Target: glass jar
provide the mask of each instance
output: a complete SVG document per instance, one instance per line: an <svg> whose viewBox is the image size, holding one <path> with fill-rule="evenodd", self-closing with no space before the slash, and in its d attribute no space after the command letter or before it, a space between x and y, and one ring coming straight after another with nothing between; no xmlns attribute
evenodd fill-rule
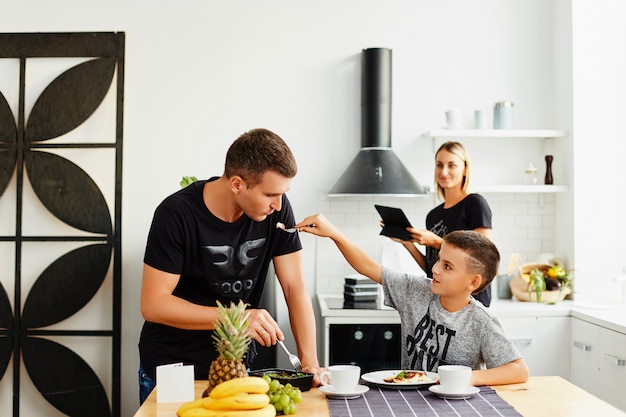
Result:
<svg viewBox="0 0 626 417"><path fill-rule="evenodd" d="M514 106L513 102L509 101L504 101L500 102L496 102L494 106L493 125L494 129L513 129L514 119Z"/></svg>

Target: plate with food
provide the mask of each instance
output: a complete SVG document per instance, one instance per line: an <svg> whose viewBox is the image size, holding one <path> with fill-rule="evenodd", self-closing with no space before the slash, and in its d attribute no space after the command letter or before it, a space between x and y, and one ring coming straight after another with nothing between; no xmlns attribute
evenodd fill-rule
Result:
<svg viewBox="0 0 626 417"><path fill-rule="evenodd" d="M361 377L364 381L374 384L380 387L384 387L398 389L410 388L427 387L436 383L438 379L438 375L437 373L414 370L384 370L380 371L376 371L363 374Z"/></svg>

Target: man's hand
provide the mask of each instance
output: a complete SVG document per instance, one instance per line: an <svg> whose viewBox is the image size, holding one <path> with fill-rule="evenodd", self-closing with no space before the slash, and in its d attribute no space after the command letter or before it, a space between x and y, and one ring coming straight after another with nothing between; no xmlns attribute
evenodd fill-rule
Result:
<svg viewBox="0 0 626 417"><path fill-rule="evenodd" d="M248 309L249 317L248 334L262 346L268 347L276 344L278 340L284 340L284 335L277 323L267 310L263 309Z"/></svg>
<svg viewBox="0 0 626 417"><path fill-rule="evenodd" d="M303 366L302 371L303 372L309 373L313 374L313 386L316 387L321 385L321 382L319 376L322 372L326 371L327 369L322 367L316 366Z"/></svg>

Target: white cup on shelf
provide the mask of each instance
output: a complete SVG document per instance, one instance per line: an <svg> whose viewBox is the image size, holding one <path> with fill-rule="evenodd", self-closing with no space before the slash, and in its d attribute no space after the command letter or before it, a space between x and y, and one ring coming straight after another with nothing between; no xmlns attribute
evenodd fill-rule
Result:
<svg viewBox="0 0 626 417"><path fill-rule="evenodd" d="M446 129L464 129L464 124L463 113L460 108L454 108L445 112L446 120Z"/></svg>

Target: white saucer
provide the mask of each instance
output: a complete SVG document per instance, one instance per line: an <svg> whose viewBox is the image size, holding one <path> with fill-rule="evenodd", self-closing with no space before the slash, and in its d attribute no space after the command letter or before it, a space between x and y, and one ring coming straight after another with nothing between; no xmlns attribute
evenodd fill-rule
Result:
<svg viewBox="0 0 626 417"><path fill-rule="evenodd" d="M442 398L447 399L466 399L479 392L480 388L472 386L469 386L461 392L445 392L441 385L433 385L429 387L429 390L437 395Z"/></svg>
<svg viewBox="0 0 626 417"><path fill-rule="evenodd" d="M357 385L353 392L335 392L331 387L325 386L320 386L319 389L322 392L329 398L346 399L352 399L357 398L369 390L369 387L364 385Z"/></svg>

